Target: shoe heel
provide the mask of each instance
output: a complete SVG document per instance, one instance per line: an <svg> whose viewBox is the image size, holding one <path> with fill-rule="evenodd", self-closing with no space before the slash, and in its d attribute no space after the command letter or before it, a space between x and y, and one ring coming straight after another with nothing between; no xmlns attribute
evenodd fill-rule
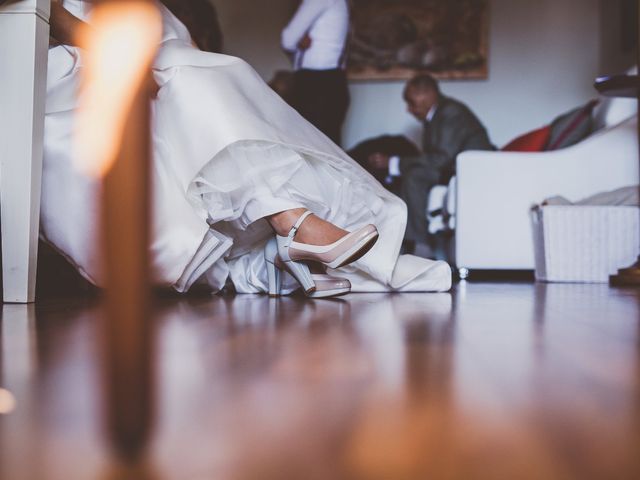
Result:
<svg viewBox="0 0 640 480"><path fill-rule="evenodd" d="M290 233L290 237L284 237L277 235L275 238L275 243L269 242L268 246L271 248L276 247L281 261L283 262L286 269L297 281L307 295L315 291L316 287L309 268L306 264L297 262L292 260L289 254L289 245L294 235ZM293 231L298 227L294 227Z"/></svg>
<svg viewBox="0 0 640 480"><path fill-rule="evenodd" d="M269 296L274 297L280 296L282 283L282 278L281 271L271 262L267 261L266 266L267 266L268 280Z"/></svg>
<svg viewBox="0 0 640 480"><path fill-rule="evenodd" d="M316 288L315 283L312 277L308 266L302 263L291 261L287 261L289 262L285 262L286 267L289 272L298 282L306 294L314 292Z"/></svg>
<svg viewBox="0 0 640 480"><path fill-rule="evenodd" d="M268 277L268 292L269 296L274 297L280 296L282 284L282 272L275 265L275 259L278 253L277 241L272 237L265 246L264 253Z"/></svg>

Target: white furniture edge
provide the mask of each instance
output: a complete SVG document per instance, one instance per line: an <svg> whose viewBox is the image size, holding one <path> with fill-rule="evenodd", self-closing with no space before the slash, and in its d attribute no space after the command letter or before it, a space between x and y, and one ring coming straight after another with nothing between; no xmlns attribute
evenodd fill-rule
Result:
<svg viewBox="0 0 640 480"><path fill-rule="evenodd" d="M48 0L19 0L0 5L0 64L2 71L0 78L0 188L0 223L2 238L3 302L8 303L26 303L35 301L35 293L41 186L49 31L48 21L50 4Z"/></svg>
<svg viewBox="0 0 640 480"><path fill-rule="evenodd" d="M456 227L455 259L458 268L471 269L533 270L534 266L533 236L530 222L529 209L550 196L563 195L574 202L592 194L639 183L637 121L635 117L596 133L573 147L551 152L529 153L473 151L460 154L457 160Z"/></svg>
<svg viewBox="0 0 640 480"><path fill-rule="evenodd" d="M43 20L48 23L50 14L50 0L8 0L4 5L0 6L0 14L34 14Z"/></svg>

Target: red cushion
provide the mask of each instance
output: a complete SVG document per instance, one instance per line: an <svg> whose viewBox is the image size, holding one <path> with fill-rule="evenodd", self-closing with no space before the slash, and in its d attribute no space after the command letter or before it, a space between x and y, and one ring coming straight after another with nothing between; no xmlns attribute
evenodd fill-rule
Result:
<svg viewBox="0 0 640 480"><path fill-rule="evenodd" d="M549 125L530 132L518 137L502 148L502 151L521 152L537 152L544 151L546 145L549 139L551 132L551 126Z"/></svg>

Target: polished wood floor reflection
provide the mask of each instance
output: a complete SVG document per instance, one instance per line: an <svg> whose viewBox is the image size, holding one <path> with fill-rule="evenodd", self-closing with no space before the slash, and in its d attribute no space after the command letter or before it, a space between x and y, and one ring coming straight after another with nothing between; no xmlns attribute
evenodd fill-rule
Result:
<svg viewBox="0 0 640 480"><path fill-rule="evenodd" d="M173 479L630 479L640 478L640 294L639 290L614 290L605 285L549 285L494 283L459 284L451 294L351 295L338 300L311 301L300 298L271 299L258 296L227 296L159 299L156 304L158 395L155 434L147 466L152 478ZM101 406L96 319L100 310L100 300L69 299L45 300L35 306L3 305L0 323L0 412L0 477L4 480L108 478L112 467L100 427Z"/></svg>

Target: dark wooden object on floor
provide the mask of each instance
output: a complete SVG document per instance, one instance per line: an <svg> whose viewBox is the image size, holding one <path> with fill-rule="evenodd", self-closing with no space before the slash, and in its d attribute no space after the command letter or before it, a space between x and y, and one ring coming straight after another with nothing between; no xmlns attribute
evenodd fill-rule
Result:
<svg viewBox="0 0 640 480"><path fill-rule="evenodd" d="M99 333L103 351L104 403L108 439L119 460L128 465L137 465L143 457L150 439L154 408L153 325L150 321L150 292L149 233L151 220L150 197L151 126L150 100L152 95L151 66L161 33L161 19L153 0L139 0L128 2L100 0L92 11L92 26L83 33L88 57L93 59L84 70L86 97L104 95L112 101L107 106L92 98L84 98L86 111L90 113L94 105L113 110L113 116L99 114L112 113L98 110L82 120L95 122L94 129L105 134L109 143L93 145L96 160L105 162L97 169L102 175L102 242L106 316L102 316ZM111 73L104 65L111 64L108 68L121 70L120 85L107 85L104 80ZM146 33L146 37L135 34L135 30ZM124 41L130 50L122 51ZM121 117L123 122L121 126L115 124ZM116 28L119 33L117 38L112 34ZM111 61L119 55L119 63Z"/></svg>
<svg viewBox="0 0 640 480"><path fill-rule="evenodd" d="M640 113L640 76L636 75L615 75L617 76L601 77L596 80L595 87L602 95L616 97L638 98L639 111ZM610 276L610 281L611 285L620 287L631 286L640 286L640 256L634 265L619 270L618 274ZM638 135L640 143L640 121L638 127Z"/></svg>
<svg viewBox="0 0 640 480"><path fill-rule="evenodd" d="M150 433L153 407L152 330L149 319L149 272L148 249L150 212L149 203L150 115L148 90L144 89L138 92L126 127L120 156L104 180L103 223L108 284L106 295L107 314L101 322L105 352L106 384L108 395L106 399L109 434L119 455L131 459L137 458L145 448Z"/></svg>
<svg viewBox="0 0 640 480"><path fill-rule="evenodd" d="M638 113L640 113L640 77L637 73L636 75L618 75L598 78L595 85L596 89L602 94L608 96L615 96L633 98L638 99ZM610 276L610 281L611 285L620 287L631 286L640 287L640 255L638 261L633 265L619 270L618 274ZM634 10L638 16L635 20L637 25L636 52L637 65L640 66L640 10L637 6L637 0ZM638 122L638 136L640 145L640 122Z"/></svg>

